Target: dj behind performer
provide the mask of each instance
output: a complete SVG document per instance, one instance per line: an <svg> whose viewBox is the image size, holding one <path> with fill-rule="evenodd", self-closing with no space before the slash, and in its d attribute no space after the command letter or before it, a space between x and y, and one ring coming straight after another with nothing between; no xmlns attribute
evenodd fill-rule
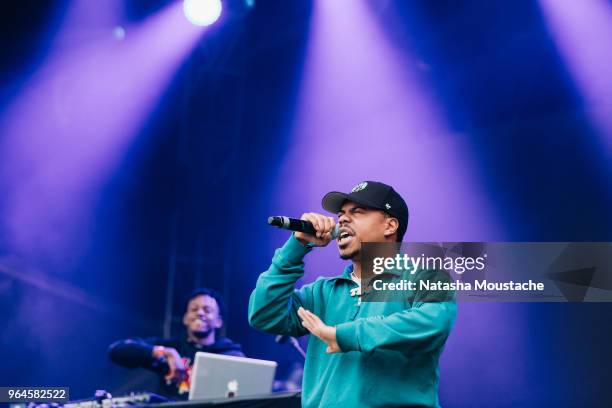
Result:
<svg viewBox="0 0 612 408"><path fill-rule="evenodd" d="M224 303L222 297L216 292L210 289L202 288L193 292L187 297L183 319L183 323L186 329L185 335L177 339L150 338L146 339L133 338L115 342L109 348L109 356L112 361L127 368L143 367L152 370L160 376L159 394L176 399L187 399L189 392L189 383L191 368L196 352L200 351L235 356L244 356L240 345L218 334L223 326L223 312Z"/></svg>
<svg viewBox="0 0 612 408"><path fill-rule="evenodd" d="M456 316L456 305L453 301L435 302L360 302L358 296L350 296L361 283L361 242L401 242L408 224L408 208L402 197L390 186L379 182L368 181L358 184L350 193L330 192L322 199L323 209L337 215L340 231L337 241L340 258L351 261L340 276L329 278L320 278L298 290L294 288L296 281L303 276L305 255L329 244L332 231L336 223L333 218L316 213L306 213L301 218L312 223L316 231L316 236L295 232L281 248L276 250L270 268L259 277L249 303L249 321L253 327L270 333L297 336L310 334L302 387L302 403L304 407L438 407L439 358Z"/></svg>

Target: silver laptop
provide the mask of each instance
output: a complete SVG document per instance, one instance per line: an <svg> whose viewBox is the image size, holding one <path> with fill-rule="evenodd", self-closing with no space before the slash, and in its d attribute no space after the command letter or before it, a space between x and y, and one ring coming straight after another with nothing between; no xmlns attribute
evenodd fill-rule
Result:
<svg viewBox="0 0 612 408"><path fill-rule="evenodd" d="M276 361L271 361L222 355L203 352L196 352L195 361L192 369L190 383L189 400L243 396L260 395L270 393L277 365Z"/></svg>

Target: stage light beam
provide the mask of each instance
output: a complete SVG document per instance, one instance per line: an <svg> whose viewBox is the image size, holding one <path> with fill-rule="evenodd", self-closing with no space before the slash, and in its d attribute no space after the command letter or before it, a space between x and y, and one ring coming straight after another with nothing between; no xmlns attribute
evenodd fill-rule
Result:
<svg viewBox="0 0 612 408"><path fill-rule="evenodd" d="M222 10L222 5L221 0L184 0L183 5L183 10L186 18L193 24L197 26L208 26L214 23L220 17Z"/></svg>
<svg viewBox="0 0 612 408"><path fill-rule="evenodd" d="M202 29L185 22L181 2L174 2L143 21L124 29L125 38L112 36L112 20L102 13L104 25L97 20L99 16L77 2L78 9L68 11L67 18L49 50L32 68L34 74L25 77L21 92L7 102L0 114L0 183L3 189L0 204L0 238L3 250L25 259L64 266L76 260L86 250L96 207L107 183L122 164L128 151L133 146L181 65L201 37ZM99 29L86 38L77 36L93 23Z"/></svg>
<svg viewBox="0 0 612 408"><path fill-rule="evenodd" d="M583 2L566 0L540 0L540 6L546 19L549 30L563 59L579 90L584 103L584 108L591 120L601 135L600 140L601 145L607 155L612 158L612 76L610 72L609 62L612 57L612 52L608 42L612 35L612 6L607 0L596 0Z"/></svg>

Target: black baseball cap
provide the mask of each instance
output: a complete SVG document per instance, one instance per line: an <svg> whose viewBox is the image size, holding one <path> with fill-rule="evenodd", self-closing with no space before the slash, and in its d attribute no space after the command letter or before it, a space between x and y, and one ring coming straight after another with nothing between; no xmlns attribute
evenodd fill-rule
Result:
<svg viewBox="0 0 612 408"><path fill-rule="evenodd" d="M399 223L398 234L398 240L401 240L406 231L409 217L409 213L407 205L402 197L390 186L381 182L371 181L363 181L355 186L350 193L344 193L335 191L327 193L322 200L322 205L324 209L332 213L337 214L347 200L364 206L380 210L398 219Z"/></svg>

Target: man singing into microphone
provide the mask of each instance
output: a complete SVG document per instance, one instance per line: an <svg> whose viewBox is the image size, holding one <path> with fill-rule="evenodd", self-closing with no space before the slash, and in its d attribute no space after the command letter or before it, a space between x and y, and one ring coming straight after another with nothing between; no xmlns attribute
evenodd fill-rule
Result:
<svg viewBox="0 0 612 408"><path fill-rule="evenodd" d="M334 219L317 213L306 213L301 217L314 225L316 235L295 232L282 247L276 251L269 269L260 275L250 299L249 310L249 322L253 327L270 333L294 336L313 334L309 339L302 390L302 406L307 407L388 407L401 406L438 407L438 361L456 316L456 304L452 301L430 302L407 301L401 302L360 302L358 296L350 296L360 289L362 242L401 242L407 227L408 209L404 200L391 186L379 182L367 181L358 184L350 193L330 192L322 200L323 209L337 215L340 232L337 241L340 257L351 262L338 277L320 278L296 291L295 283L304 273L304 257L316 247L324 247L332 240L331 233L336 223Z"/></svg>

